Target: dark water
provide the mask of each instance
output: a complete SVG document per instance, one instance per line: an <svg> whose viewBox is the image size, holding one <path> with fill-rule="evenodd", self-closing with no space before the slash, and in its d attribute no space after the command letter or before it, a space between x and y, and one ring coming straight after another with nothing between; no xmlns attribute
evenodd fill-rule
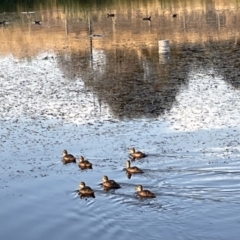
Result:
<svg viewBox="0 0 240 240"><path fill-rule="evenodd" d="M122 2L82 5L73 1L41 4L33 1L33 5L2 5L0 9L5 12L0 15L0 21L6 20L6 24L1 26L0 65L0 154L0 214L1 218L0 239L94 239L190 239L239 239L240 174L239 161L240 124L239 69L239 10L237 2L217 2L171 3L152 1L147 3L140 1ZM144 174L134 175L129 179L123 169L128 156L129 146L145 152L149 156L131 163L144 170ZM61 154L64 148L77 157L82 155L93 163L93 169L80 170L76 164L62 165ZM94 189L96 198L80 199L76 191L81 180ZM103 174L115 180L122 186L119 190L104 192L100 185ZM134 187L139 184L155 193L157 197L153 199L137 199ZM171 52L167 54L159 52L158 40L169 39ZM142 17L152 15L152 21L143 21ZM107 13L115 13L114 18L107 18ZM41 20L41 25L34 24L34 20ZM172 18L172 13L178 13L177 18Z"/></svg>

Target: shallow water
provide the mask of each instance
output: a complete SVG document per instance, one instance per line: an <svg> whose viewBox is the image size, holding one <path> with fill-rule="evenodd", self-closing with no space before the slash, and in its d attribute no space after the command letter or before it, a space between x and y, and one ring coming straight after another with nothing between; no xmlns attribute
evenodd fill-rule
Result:
<svg viewBox="0 0 240 240"><path fill-rule="evenodd" d="M238 69L239 64L238 23L235 18L239 15L237 3L229 4L227 9L224 1L192 5L160 5L156 0L144 6L144 2L132 3L131 9L124 1L123 5L96 6L87 14L84 8L72 10L69 5L43 9L31 8L32 14L17 12L7 12L2 15L8 24L1 26L0 67L0 133L1 137L0 148L1 155L0 170L0 214L1 218L0 239L68 239L73 238L92 239L96 236L100 239L125 239L131 237L135 239L239 239L240 170L239 166L240 146L240 106ZM143 174L133 175L129 180L124 169L130 146L148 154L144 159L132 161L132 164L144 170ZM93 169L80 170L76 164L62 165L61 154L64 148L77 157L82 155L93 163ZM78 184L81 180L94 189L96 198L80 199L77 193ZM122 187L114 191L104 192L100 185L103 174L116 180ZM137 199L134 188L139 184L155 193L157 197L153 199ZM167 54L159 53L157 40L170 39L171 52ZM152 21L145 22L141 18L152 14ZM106 18L108 12L116 13L114 18ZM36 25L31 21L41 19L41 25ZM170 17L173 11L179 14L177 18Z"/></svg>

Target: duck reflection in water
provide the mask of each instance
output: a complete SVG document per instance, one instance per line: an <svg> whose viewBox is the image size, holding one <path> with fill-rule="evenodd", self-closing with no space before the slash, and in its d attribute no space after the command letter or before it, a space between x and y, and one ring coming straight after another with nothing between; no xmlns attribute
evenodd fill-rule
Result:
<svg viewBox="0 0 240 240"><path fill-rule="evenodd" d="M138 197L143 198L154 198L156 197L155 194L148 190L143 190L143 189L142 185L138 185L137 187L136 185L136 189L135 187Z"/></svg>
<svg viewBox="0 0 240 240"><path fill-rule="evenodd" d="M126 171L126 175L128 179L131 179L132 175L130 172Z"/></svg>
<svg viewBox="0 0 240 240"><path fill-rule="evenodd" d="M80 169L81 167L82 171L84 169L92 169L92 163L91 163L87 160L85 160L83 156L80 156L78 165Z"/></svg>
<svg viewBox="0 0 240 240"><path fill-rule="evenodd" d="M76 159L72 154L68 154L67 150L63 150L62 154L63 156L62 161L64 164L71 163L76 163Z"/></svg>
<svg viewBox="0 0 240 240"><path fill-rule="evenodd" d="M140 151L135 151L135 148L129 148L129 149L131 160L140 159L146 157L146 154Z"/></svg>
<svg viewBox="0 0 240 240"><path fill-rule="evenodd" d="M118 184L118 183L113 180L109 180L107 176L103 176L102 179L102 185L103 189L107 191L111 189L118 189L122 187Z"/></svg>
<svg viewBox="0 0 240 240"><path fill-rule="evenodd" d="M86 197L90 197L95 198L94 192L90 187L85 185L85 182L80 182L79 185L79 194L80 198Z"/></svg>

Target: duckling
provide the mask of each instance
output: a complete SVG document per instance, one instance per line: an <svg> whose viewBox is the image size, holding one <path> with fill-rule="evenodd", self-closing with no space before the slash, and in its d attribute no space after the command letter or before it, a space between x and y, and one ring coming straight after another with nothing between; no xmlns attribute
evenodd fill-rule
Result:
<svg viewBox="0 0 240 240"><path fill-rule="evenodd" d="M92 163L91 163L87 160L85 160L83 156L80 156L78 165L79 167L79 168L83 169L87 168L92 169Z"/></svg>
<svg viewBox="0 0 240 240"><path fill-rule="evenodd" d="M109 180L107 176L103 176L102 179L102 184L104 188L109 189L116 189L121 188L121 186L113 180Z"/></svg>
<svg viewBox="0 0 240 240"><path fill-rule="evenodd" d="M135 190L137 191L137 195L140 197L147 197L154 198L156 197L155 194L148 190L143 190L143 189L142 185L137 185L139 186L136 186Z"/></svg>
<svg viewBox="0 0 240 240"><path fill-rule="evenodd" d="M146 154L142 152L138 151L135 151L135 148L131 148L129 149L130 153L130 156L134 158L134 159L137 158L137 159L146 157Z"/></svg>
<svg viewBox="0 0 240 240"><path fill-rule="evenodd" d="M115 15L116 14L111 14L107 13L107 17L109 18L110 17L114 17Z"/></svg>
<svg viewBox="0 0 240 240"><path fill-rule="evenodd" d="M127 161L126 162L126 171L132 173L143 173L143 171L137 167L135 166L132 167L130 166L131 164L129 160Z"/></svg>
<svg viewBox="0 0 240 240"><path fill-rule="evenodd" d="M151 21L151 16L147 17L144 17L143 20L147 21L145 20L150 21Z"/></svg>
<svg viewBox="0 0 240 240"><path fill-rule="evenodd" d="M85 182L80 182L79 185L79 194L81 198L84 197L91 197L95 198L94 192L90 187L85 185Z"/></svg>
<svg viewBox="0 0 240 240"><path fill-rule="evenodd" d="M62 152L63 157L62 160L64 163L65 164L74 162L75 163L76 162L76 158L71 154L68 154L67 150L63 150L63 154Z"/></svg>

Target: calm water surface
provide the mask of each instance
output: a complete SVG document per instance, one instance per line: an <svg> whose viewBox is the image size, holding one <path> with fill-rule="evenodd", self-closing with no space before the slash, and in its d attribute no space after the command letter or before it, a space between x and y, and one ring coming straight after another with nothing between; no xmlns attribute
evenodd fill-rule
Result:
<svg viewBox="0 0 240 240"><path fill-rule="evenodd" d="M174 3L151 1L116 2L112 6L107 2L100 5L83 6L72 1L38 5L37 0L35 5L1 6L0 21L6 20L6 24L0 26L0 134L1 138L0 145L1 160L0 165L0 214L1 218L0 239L14 240L51 239L109 239L209 239L239 239L240 175L240 121L239 68L240 64L238 2L213 1ZM144 170L144 174L127 177L124 169L129 147L146 152L149 156L131 163ZM61 154L64 148L77 157L82 155L93 163L93 170L80 170L76 164L62 165ZM80 199L77 193L78 184L81 180L94 189L96 198ZM100 185L103 174L117 181L123 187L114 191L104 192ZM139 184L155 193L157 198L141 200L135 196L135 186ZM158 51L158 40L169 39L171 52L166 55ZM152 21L143 21L142 17L152 15ZM114 18L107 18L107 13L115 13ZM172 13L178 13L177 18L172 18ZM34 20L42 22L34 25Z"/></svg>

